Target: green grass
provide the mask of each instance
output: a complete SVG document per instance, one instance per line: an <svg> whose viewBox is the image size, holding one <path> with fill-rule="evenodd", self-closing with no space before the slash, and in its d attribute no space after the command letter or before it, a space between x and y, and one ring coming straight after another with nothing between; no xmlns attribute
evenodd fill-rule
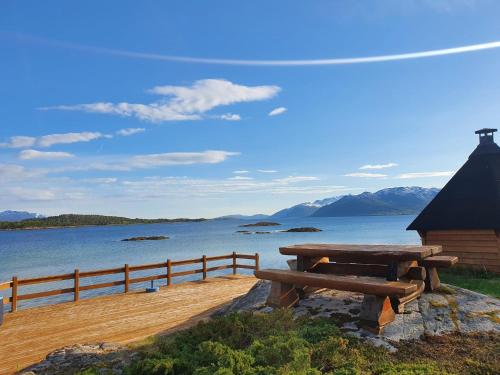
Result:
<svg viewBox="0 0 500 375"><path fill-rule="evenodd" d="M462 267L456 267L449 269L445 269L439 270L439 275L442 282L488 295L498 298L500 298L500 275L483 270L478 270Z"/></svg>
<svg viewBox="0 0 500 375"><path fill-rule="evenodd" d="M291 310L276 310L269 314L234 314L201 323L194 327L169 336L159 337L139 348L139 357L124 373L130 375L316 375L324 374L335 375L414 375L455 374L494 374L500 371L499 365L490 354L500 347L499 336L477 337L454 337L436 342L412 342L400 344L400 349L395 355L383 348L376 347L345 334L339 329L334 319L321 318L315 319L305 317L294 319ZM80 374L90 375L103 373L97 369L88 369Z"/></svg>

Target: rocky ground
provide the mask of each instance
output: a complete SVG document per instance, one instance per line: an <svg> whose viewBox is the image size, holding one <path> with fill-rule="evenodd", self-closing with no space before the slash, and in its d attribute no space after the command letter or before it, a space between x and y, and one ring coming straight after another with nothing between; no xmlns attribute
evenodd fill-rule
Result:
<svg viewBox="0 0 500 375"><path fill-rule="evenodd" d="M49 354L45 360L20 372L23 375L67 375L77 373L83 369L91 367L100 369L103 374L122 374L125 367L129 365L138 354L124 346L108 343L102 343L100 344L80 344L59 349Z"/></svg>
<svg viewBox="0 0 500 375"><path fill-rule="evenodd" d="M396 320L387 326L381 334L377 335L361 328L359 317L363 295L355 293L331 290L324 290L313 294L301 301L295 309L295 314L299 316L307 314L313 317L336 317L342 324L342 328L354 335L378 345L384 346L391 350L396 350L393 343L403 340L415 340L424 336L441 335L451 333L476 333L493 332L500 333L500 300L471 291L453 286L443 285L438 291L431 293L424 293L420 298L405 306L406 313L396 315ZM253 289L246 295L237 300L218 314L241 311L248 311L269 312L273 309L264 305L270 289L270 283L265 281L259 281Z"/></svg>
<svg viewBox="0 0 500 375"><path fill-rule="evenodd" d="M396 314L396 320L385 328L379 336L362 328L359 319L362 295L348 292L326 290L314 293L302 301L294 308L296 316L308 315L314 317L334 317L340 322L342 329L353 335L393 351L397 350L398 342L405 340L416 340L448 334L500 333L500 300L464 289L443 285L438 291L431 293L424 293L421 298L407 305L405 314ZM84 368L92 367L101 369L103 374L121 374L123 369L134 359L136 353L123 346L104 343L103 344L77 345L61 349L49 354L45 360L21 372L25 375L46 375L73 374ZM270 289L270 282L260 280L246 295L237 299L230 305L219 311L214 315L222 315L234 312L252 311L266 313L273 309L264 305Z"/></svg>

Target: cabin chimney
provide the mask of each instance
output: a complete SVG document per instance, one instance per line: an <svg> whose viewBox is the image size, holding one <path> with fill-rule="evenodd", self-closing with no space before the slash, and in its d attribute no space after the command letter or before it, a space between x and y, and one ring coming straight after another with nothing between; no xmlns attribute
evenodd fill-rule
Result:
<svg viewBox="0 0 500 375"><path fill-rule="evenodd" d="M474 132L479 135L479 144L470 157L479 155L500 153L500 147L494 142L494 138L493 133L498 131L497 129L489 128L483 128Z"/></svg>
<svg viewBox="0 0 500 375"><path fill-rule="evenodd" d="M482 144L489 144L494 143L494 138L493 133L498 131L497 130L497 129L488 128L484 128L476 131L474 133L479 135L479 143Z"/></svg>

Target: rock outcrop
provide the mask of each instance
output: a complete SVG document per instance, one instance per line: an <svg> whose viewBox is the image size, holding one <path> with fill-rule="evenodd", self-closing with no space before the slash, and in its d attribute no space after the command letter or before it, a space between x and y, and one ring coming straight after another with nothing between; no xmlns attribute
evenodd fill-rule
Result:
<svg viewBox="0 0 500 375"><path fill-rule="evenodd" d="M405 305L405 313L396 315L396 320L390 324L378 335L364 329L360 321L359 316L363 295L356 293L324 289L310 295L299 302L298 306L294 307L294 312L296 316L308 315L312 317L333 317L337 319L342 329L353 335L377 345L386 347L390 350L396 350L394 343L403 340L415 340L425 336L438 336L451 333L476 333L493 332L500 333L500 300L495 298L457 287L447 285L443 285L440 289L431 293L424 293L419 299ZM270 290L270 281L259 281L246 295L239 298L230 305L216 314L224 314L243 311L253 311L263 313L273 311L271 307L266 306L266 300Z"/></svg>

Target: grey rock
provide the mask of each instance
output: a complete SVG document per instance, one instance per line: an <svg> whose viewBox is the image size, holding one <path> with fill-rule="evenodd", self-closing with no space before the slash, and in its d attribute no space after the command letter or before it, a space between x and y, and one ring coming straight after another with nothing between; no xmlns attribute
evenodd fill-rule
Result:
<svg viewBox="0 0 500 375"><path fill-rule="evenodd" d="M500 300L461 288L445 285L442 289L431 293L425 293L417 300L405 305L405 313L397 314L395 321L390 324L378 335L363 329L359 324L359 314L363 298L363 294L332 290L321 290L311 294L300 301L298 305L294 307L294 317L307 316L314 318L323 317L332 317L340 319L342 329L350 334L379 346L383 346L392 351L397 349L391 344L403 340L416 340L428 335L441 335L454 332L465 333L500 332ZM261 313L269 312L274 309L264 306L270 289L270 282L260 281L246 295L239 298L223 310L219 311L218 315L241 311L255 311Z"/></svg>

